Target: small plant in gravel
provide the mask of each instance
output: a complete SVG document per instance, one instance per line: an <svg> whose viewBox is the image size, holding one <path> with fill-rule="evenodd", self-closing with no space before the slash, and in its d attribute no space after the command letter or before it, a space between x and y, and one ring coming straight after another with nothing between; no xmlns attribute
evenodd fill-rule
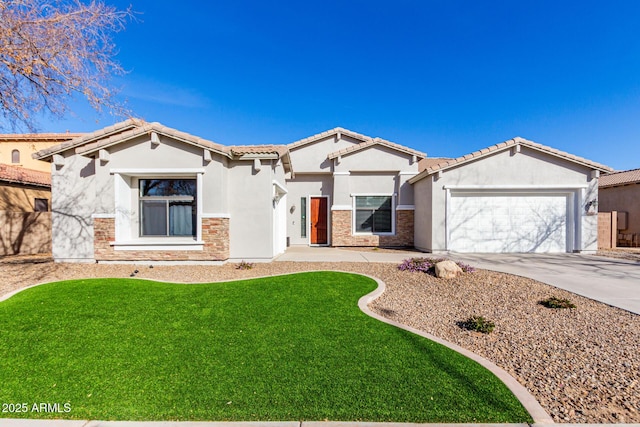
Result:
<svg viewBox="0 0 640 427"><path fill-rule="evenodd" d="M538 303L548 308L576 308L576 305L571 302L567 299L562 299L555 297L550 297Z"/></svg>
<svg viewBox="0 0 640 427"><path fill-rule="evenodd" d="M435 264L446 260L446 258L437 258L415 257L414 258L404 259L402 263L398 265L398 269L403 271L420 272L435 275ZM475 268L461 262L455 262L464 272L469 273L475 272Z"/></svg>
<svg viewBox="0 0 640 427"><path fill-rule="evenodd" d="M495 329L495 325L492 321L488 320L481 316L472 316L465 321L458 323L461 327L468 330L480 332L486 334L490 333Z"/></svg>
<svg viewBox="0 0 640 427"><path fill-rule="evenodd" d="M243 270L249 270L253 268L254 267L254 263L245 262L243 259L236 267L236 269Z"/></svg>

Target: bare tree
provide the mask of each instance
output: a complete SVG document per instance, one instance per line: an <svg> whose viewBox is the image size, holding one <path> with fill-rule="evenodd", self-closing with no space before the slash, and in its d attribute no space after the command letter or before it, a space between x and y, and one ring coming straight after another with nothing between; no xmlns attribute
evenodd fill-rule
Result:
<svg viewBox="0 0 640 427"><path fill-rule="evenodd" d="M77 94L84 96L93 108L100 112L106 109L111 113L121 115L125 113L123 105L114 100L115 91L109 85L111 76L123 74L123 69L115 60L116 51L112 39L114 34L124 29L124 25L131 15L130 10L120 11L97 0L84 3L79 0L0 0L0 129L24 129L35 132L38 116L44 113L59 117L69 112L69 101Z"/></svg>

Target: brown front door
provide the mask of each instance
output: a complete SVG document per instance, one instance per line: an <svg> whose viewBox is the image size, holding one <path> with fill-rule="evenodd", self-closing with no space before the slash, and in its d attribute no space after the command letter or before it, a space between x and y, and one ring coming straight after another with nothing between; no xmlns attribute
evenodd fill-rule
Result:
<svg viewBox="0 0 640 427"><path fill-rule="evenodd" d="M310 218L311 226L311 244L328 244L328 227L327 222L328 207L327 198L323 197L312 197L311 200Z"/></svg>

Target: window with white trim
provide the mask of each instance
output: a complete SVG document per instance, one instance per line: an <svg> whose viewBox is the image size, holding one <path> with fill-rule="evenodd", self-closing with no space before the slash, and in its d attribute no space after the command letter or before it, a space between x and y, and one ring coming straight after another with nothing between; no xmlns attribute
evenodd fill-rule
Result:
<svg viewBox="0 0 640 427"><path fill-rule="evenodd" d="M191 236L196 237L197 231L197 205L196 201L197 189L197 179L139 179L140 218L140 236L146 237L153 236Z"/></svg>
<svg viewBox="0 0 640 427"><path fill-rule="evenodd" d="M388 234L393 232L393 196L355 196L354 233Z"/></svg>

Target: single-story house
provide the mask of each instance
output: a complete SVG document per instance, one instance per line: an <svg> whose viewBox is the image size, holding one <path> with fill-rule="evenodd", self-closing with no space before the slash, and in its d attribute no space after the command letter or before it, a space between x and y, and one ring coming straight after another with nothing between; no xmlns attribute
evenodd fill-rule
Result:
<svg viewBox="0 0 640 427"><path fill-rule="evenodd" d="M612 173L603 175L599 181L599 210L603 212L610 212L617 211L618 244L629 246L640 246L640 168L631 170Z"/></svg>
<svg viewBox="0 0 640 427"><path fill-rule="evenodd" d="M283 252L287 245L333 246L413 246L426 251L572 252L596 250L597 221L591 215L596 207L598 175L611 168L518 137L459 159L430 159L426 154L392 142L337 128L285 145L225 146L154 123L129 120L37 152L34 157L52 162L53 255L56 260L103 262L143 261L222 262L230 260L270 260Z"/></svg>

